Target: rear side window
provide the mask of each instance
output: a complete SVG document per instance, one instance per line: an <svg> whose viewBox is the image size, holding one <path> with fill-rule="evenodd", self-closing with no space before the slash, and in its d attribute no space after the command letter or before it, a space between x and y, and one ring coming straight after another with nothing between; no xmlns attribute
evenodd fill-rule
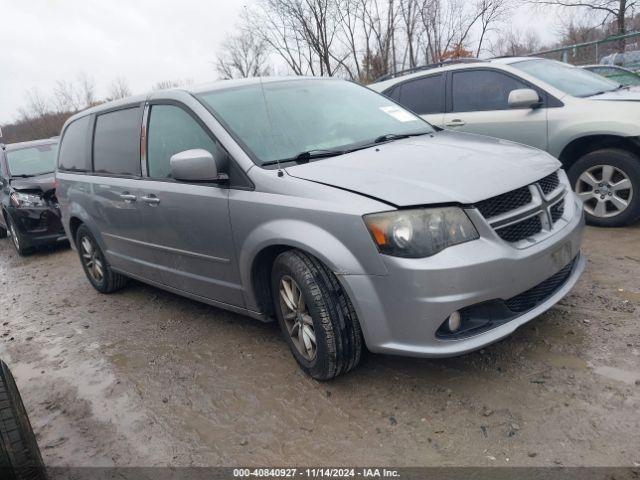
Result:
<svg viewBox="0 0 640 480"><path fill-rule="evenodd" d="M174 154L191 149L202 149L206 150L216 157L219 146L191 115L181 108L173 105L153 105L151 109L148 130L147 158L148 166L148 176L154 178L170 178L170 159Z"/></svg>
<svg viewBox="0 0 640 480"><path fill-rule="evenodd" d="M530 87L508 75L496 71L480 70L470 70L466 71L453 73L453 80L452 91L454 112L465 112L499 110L505 110L509 109L508 101L509 93L513 90L526 88Z"/></svg>
<svg viewBox="0 0 640 480"><path fill-rule="evenodd" d="M442 113L444 104L443 99L443 88L442 75L435 75L421 78L403 83L399 88L399 93L396 93L398 89L394 91L400 104L418 114L423 114Z"/></svg>
<svg viewBox="0 0 640 480"><path fill-rule="evenodd" d="M94 172L100 173L141 176L140 159L140 136L141 114L140 108L136 107L106 113L97 116L95 125L93 149Z"/></svg>
<svg viewBox="0 0 640 480"><path fill-rule="evenodd" d="M85 172L91 170L91 165L88 146L88 132L91 116L85 116L69 124L65 130L59 147L58 166L60 170L77 171Z"/></svg>

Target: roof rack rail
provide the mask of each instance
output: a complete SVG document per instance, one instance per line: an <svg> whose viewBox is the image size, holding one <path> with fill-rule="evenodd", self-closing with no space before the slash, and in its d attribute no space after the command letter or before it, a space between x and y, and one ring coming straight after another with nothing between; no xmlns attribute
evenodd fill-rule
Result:
<svg viewBox="0 0 640 480"><path fill-rule="evenodd" d="M397 72L386 74L374 80L373 84L375 83L394 78L400 76L421 71L445 66L454 64L469 63L483 63L487 61L485 60L474 58L469 58L463 57L461 58L445 60L440 62L415 67L408 69L402 70Z"/></svg>

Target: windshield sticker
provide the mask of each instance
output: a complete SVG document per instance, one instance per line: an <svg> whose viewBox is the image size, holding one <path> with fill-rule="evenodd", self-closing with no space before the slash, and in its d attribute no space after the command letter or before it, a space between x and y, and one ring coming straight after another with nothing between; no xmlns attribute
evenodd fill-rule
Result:
<svg viewBox="0 0 640 480"><path fill-rule="evenodd" d="M417 121L417 119L414 115L403 109L397 106L390 105L388 106L380 107L380 110L397 120L404 123L405 122Z"/></svg>

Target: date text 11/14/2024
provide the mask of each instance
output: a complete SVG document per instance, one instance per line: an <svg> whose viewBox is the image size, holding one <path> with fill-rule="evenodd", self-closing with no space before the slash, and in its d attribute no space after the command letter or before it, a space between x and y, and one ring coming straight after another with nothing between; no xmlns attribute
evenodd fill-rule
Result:
<svg viewBox="0 0 640 480"><path fill-rule="evenodd" d="M400 474L397 470L382 468L330 468L237 468L232 471L235 478L251 477L272 478L399 478Z"/></svg>

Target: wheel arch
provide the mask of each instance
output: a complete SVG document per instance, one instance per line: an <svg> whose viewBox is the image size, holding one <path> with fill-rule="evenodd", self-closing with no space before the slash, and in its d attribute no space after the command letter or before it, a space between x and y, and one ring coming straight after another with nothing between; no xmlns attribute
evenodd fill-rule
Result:
<svg viewBox="0 0 640 480"><path fill-rule="evenodd" d="M85 209L75 202L72 202L67 211L63 211L63 223L68 234L72 248L77 249L76 240L77 231L80 225L86 225L94 236L100 247L104 251L106 251L106 246L104 243L100 230L96 225L91 216L87 213Z"/></svg>
<svg viewBox="0 0 640 480"><path fill-rule="evenodd" d="M69 227L70 241L77 249L76 240L77 232L79 228L84 222L77 216L71 216L69 222Z"/></svg>
<svg viewBox="0 0 640 480"><path fill-rule="evenodd" d="M265 224L253 231L239 248L239 266L241 281L245 288L246 304L249 309L264 313L268 317L272 315L270 280L272 265L277 256L287 250L296 249L316 258L339 277L346 274L385 274L386 270L381 262L377 265L364 266L352 251L341 241L330 233L316 225L298 220L277 220ZM288 237L282 237L280 233L286 233Z"/></svg>
<svg viewBox="0 0 640 480"><path fill-rule="evenodd" d="M640 158L640 137L627 137L608 134L594 134L587 135L574 139L563 148L558 158L562 163L565 169L569 170L574 163L587 153L604 148L616 148L632 152Z"/></svg>

